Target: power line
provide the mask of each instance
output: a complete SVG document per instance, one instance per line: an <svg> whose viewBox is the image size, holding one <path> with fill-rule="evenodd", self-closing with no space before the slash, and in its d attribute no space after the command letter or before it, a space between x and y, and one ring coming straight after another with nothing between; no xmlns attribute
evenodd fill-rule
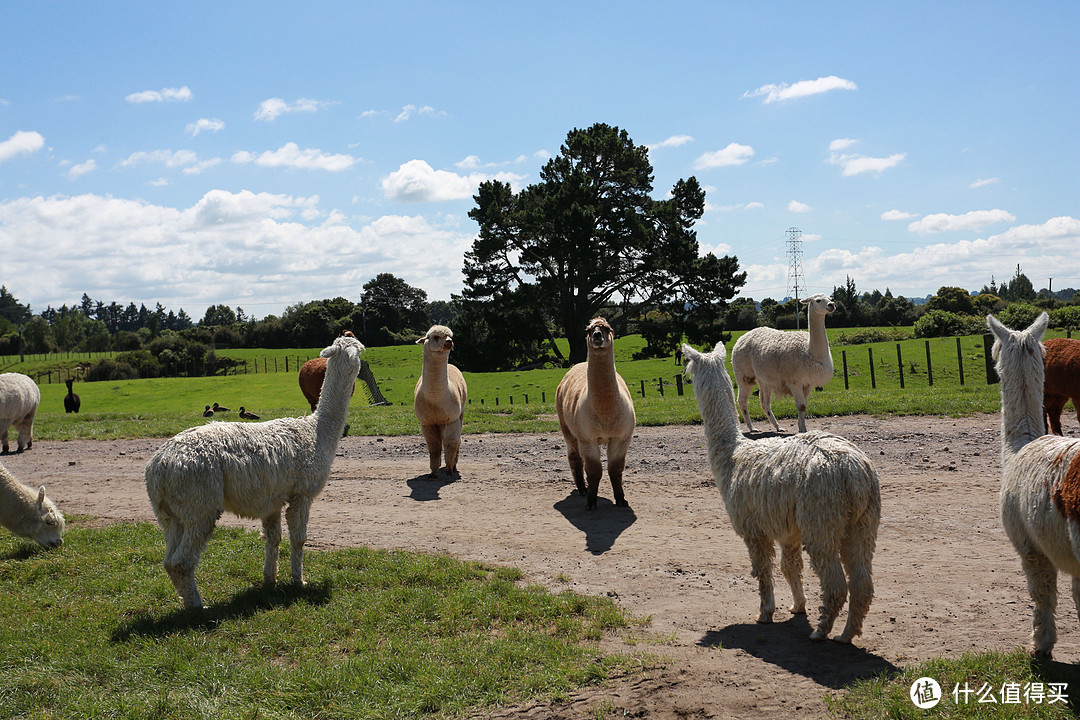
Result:
<svg viewBox="0 0 1080 720"><path fill-rule="evenodd" d="M799 297L800 288L805 289L802 266L801 229L792 227L787 230L788 239L787 244L788 248L787 252L789 260L788 275L788 287L796 301L795 306L796 328L799 328Z"/></svg>

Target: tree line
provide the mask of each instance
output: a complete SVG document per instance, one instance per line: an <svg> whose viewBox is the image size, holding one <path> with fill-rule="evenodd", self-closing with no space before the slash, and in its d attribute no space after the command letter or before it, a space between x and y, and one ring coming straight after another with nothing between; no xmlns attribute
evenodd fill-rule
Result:
<svg viewBox="0 0 1080 720"><path fill-rule="evenodd" d="M239 307L212 305L197 323L185 312L95 300L84 294L79 305L33 313L4 287L0 288L0 354L121 350L147 373L200 365L210 373L222 368L213 351L217 348L260 347L268 348L319 347L347 329L369 346L415 342L432 323L451 326L458 341L453 361L465 370L482 371L569 364L586 359L583 330L592 317L604 315L620 335L639 333L647 341L640 357L665 357L683 340L702 347L730 338L730 332L765 325L786 329L797 326L798 300L736 297L747 279L735 256L701 255L694 225L704 212L705 193L695 177L678 180L660 201L653 198L653 171L646 146L636 145L624 130L601 123L570 131L558 154L541 167L539 182L517 191L498 179L480 184L469 214L480 230L464 260L464 289L448 301L428 301L426 292L389 273L381 273L363 285L356 301L343 297L296 303L277 315L256 318ZM976 294L959 287L943 287L925 303L877 290L859 293L852 278L831 293L838 310L828 320L829 327L914 326L917 336L980 333L986 312L1026 315L1045 308L1059 326L1080 326L1080 301L1075 290L1037 292L1018 266L1012 280L998 285L993 279ZM556 339L568 339L570 352L564 354Z"/></svg>

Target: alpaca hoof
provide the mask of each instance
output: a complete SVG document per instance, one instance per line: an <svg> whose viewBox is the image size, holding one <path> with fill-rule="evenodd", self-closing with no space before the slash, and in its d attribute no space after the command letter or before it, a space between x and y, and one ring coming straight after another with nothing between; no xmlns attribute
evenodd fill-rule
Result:
<svg viewBox="0 0 1080 720"><path fill-rule="evenodd" d="M823 641L827 639L827 633L824 633L819 630L816 630L811 633L810 637L811 641L818 642Z"/></svg>
<svg viewBox="0 0 1080 720"><path fill-rule="evenodd" d="M586 506L586 511L589 512L595 512L597 509L597 503L595 502L589 502Z"/></svg>
<svg viewBox="0 0 1080 720"><path fill-rule="evenodd" d="M851 644L852 640L851 636L844 635L840 635L832 639L839 644Z"/></svg>
<svg viewBox="0 0 1080 720"><path fill-rule="evenodd" d="M805 615L806 611L805 606L792 606L789 610L789 612L795 615Z"/></svg>
<svg viewBox="0 0 1080 720"><path fill-rule="evenodd" d="M773 621L772 615L768 614L762 613L758 618L756 622L759 624L771 624Z"/></svg>
<svg viewBox="0 0 1080 720"><path fill-rule="evenodd" d="M1039 661L1049 661L1052 657L1052 649L1042 650L1033 649L1030 653L1032 659Z"/></svg>
<svg viewBox="0 0 1080 720"><path fill-rule="evenodd" d="M623 500L619 500L614 504L618 507L625 507L629 508L629 504L624 498Z"/></svg>

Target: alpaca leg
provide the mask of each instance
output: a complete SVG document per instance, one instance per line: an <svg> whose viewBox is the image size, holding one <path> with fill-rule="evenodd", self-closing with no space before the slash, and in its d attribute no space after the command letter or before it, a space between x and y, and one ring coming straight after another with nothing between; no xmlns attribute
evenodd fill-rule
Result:
<svg viewBox="0 0 1080 720"><path fill-rule="evenodd" d="M456 421L447 425L443 431L443 436L442 441L447 470L452 476L457 474L457 463L461 441L462 423L462 418L459 417Z"/></svg>
<svg viewBox="0 0 1080 720"><path fill-rule="evenodd" d="M285 514L289 531L290 545L291 578L293 583L301 585L305 584L303 573L303 549L306 542L306 531L312 499L307 497L300 497L289 503Z"/></svg>
<svg viewBox="0 0 1080 720"><path fill-rule="evenodd" d="M866 539L855 534L848 538L841 552L841 559L848 578L849 596L848 618L842 634L835 639L839 642L849 643L858 635L862 635L862 626L874 595L872 571L872 559L874 544L874 538L867 544ZM874 532L876 536L876 526Z"/></svg>
<svg viewBox="0 0 1080 720"><path fill-rule="evenodd" d="M772 390L763 386L759 385L759 398L762 409L767 418L777 432L781 432L781 429L771 408Z"/></svg>
<svg viewBox="0 0 1080 720"><path fill-rule="evenodd" d="M757 578L759 586L760 611L757 623L771 623L775 609L775 604L772 575L775 550L772 540L764 536L749 536L744 539L749 552L751 564L751 576Z"/></svg>
<svg viewBox="0 0 1080 720"><path fill-rule="evenodd" d="M584 467L588 486L586 511L593 511L597 509L598 490L603 469L600 446L595 442L590 442L585 446L584 461Z"/></svg>
<svg viewBox="0 0 1080 720"><path fill-rule="evenodd" d="M616 506L629 507L628 502L625 500L622 481L630 439L613 441L607 446L608 464L608 473L612 488Z"/></svg>
<svg viewBox="0 0 1080 720"><path fill-rule="evenodd" d="M798 414L798 422L799 432L806 432L805 416L809 394L809 388L793 388L793 397Z"/></svg>
<svg viewBox="0 0 1080 720"><path fill-rule="evenodd" d="M1055 616L1057 596L1057 570L1046 556L1036 549L1030 548L1020 554L1022 566L1026 577L1029 592L1034 605L1032 628L1032 653L1037 656L1050 657L1056 641L1056 631Z"/></svg>
<svg viewBox="0 0 1080 720"><path fill-rule="evenodd" d="M793 600L790 612L794 614L805 614L806 600L802 584L802 575L803 563L801 549L801 540L797 537L794 541L781 544L781 569L791 589Z"/></svg>
<svg viewBox="0 0 1080 720"><path fill-rule="evenodd" d="M429 452L429 459L430 477L437 477L439 469L441 465L443 428L439 425L424 425L422 430Z"/></svg>
<svg viewBox="0 0 1080 720"><path fill-rule="evenodd" d="M184 527L174 519L175 528L168 529L169 536L175 543L171 551L167 551L164 564L165 569L183 602L185 608L192 609L202 608L203 604L194 577L194 571L213 531L214 521L198 523Z"/></svg>
<svg viewBox="0 0 1080 720"><path fill-rule="evenodd" d="M811 565L821 584L822 604L820 608L821 613L817 628L811 633L810 640L824 640L828 638L837 617L847 597L847 583L837 547L818 547L808 546Z"/></svg>
<svg viewBox="0 0 1080 720"><path fill-rule="evenodd" d="M738 397L737 402L738 408L741 418L746 424L749 432L754 432L748 410L748 402L749 398L752 393L752 383L745 382L740 380L738 383Z"/></svg>
<svg viewBox="0 0 1080 720"><path fill-rule="evenodd" d="M1055 395L1046 395L1044 398L1044 409L1048 423L1048 431L1050 434L1063 435L1061 423L1061 416L1064 408L1069 398Z"/></svg>
<svg viewBox="0 0 1080 720"><path fill-rule="evenodd" d="M262 519L262 523L265 546L265 554L263 576L264 585L270 587L276 582L280 543L282 534L281 527L281 513L279 509L278 511Z"/></svg>
<svg viewBox="0 0 1080 720"><path fill-rule="evenodd" d="M577 488L579 495L584 497L588 494L585 482L584 469L584 461L578 449L576 441L567 435L567 456L573 479Z"/></svg>

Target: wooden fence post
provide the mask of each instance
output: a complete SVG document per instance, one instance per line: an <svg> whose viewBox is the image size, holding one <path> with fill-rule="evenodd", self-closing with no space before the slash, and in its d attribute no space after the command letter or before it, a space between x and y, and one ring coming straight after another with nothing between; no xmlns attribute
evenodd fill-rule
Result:
<svg viewBox="0 0 1080 720"><path fill-rule="evenodd" d="M662 377L661 377L659 378L658 379L658 383L659 393L662 398L664 395L664 382Z"/></svg>
<svg viewBox="0 0 1080 720"><path fill-rule="evenodd" d="M873 352L872 347L868 347L868 351L870 367L870 373L871 377L872 389L876 389L876 380L874 364L873 359Z"/></svg>
<svg viewBox="0 0 1080 720"><path fill-rule="evenodd" d="M678 396L683 396L683 390L682 375L678 373L675 377Z"/></svg>
<svg viewBox="0 0 1080 720"><path fill-rule="evenodd" d="M958 362L959 378L960 385L964 386L964 374L961 344L961 339L958 335L956 339L956 345Z"/></svg>
<svg viewBox="0 0 1080 720"><path fill-rule="evenodd" d="M929 386L933 387L933 377L931 359L930 341L926 339L925 343L925 347L927 366L928 380Z"/></svg>
<svg viewBox="0 0 1080 720"><path fill-rule="evenodd" d="M842 350L843 371L844 375L845 390L849 389L849 382L847 361L846 354L846 350Z"/></svg>
<svg viewBox="0 0 1080 720"><path fill-rule="evenodd" d="M994 366L991 350L992 350L994 336L988 333L983 335L984 357L986 372L987 384L994 384L1000 381L999 377Z"/></svg>
<svg viewBox="0 0 1080 720"><path fill-rule="evenodd" d="M905 384L902 355L901 351L901 347L900 343L897 343L896 346L899 375L900 385L901 390L905 388Z"/></svg>
<svg viewBox="0 0 1080 720"><path fill-rule="evenodd" d="M645 396L645 381L643 378L641 381L641 395L643 399Z"/></svg>

